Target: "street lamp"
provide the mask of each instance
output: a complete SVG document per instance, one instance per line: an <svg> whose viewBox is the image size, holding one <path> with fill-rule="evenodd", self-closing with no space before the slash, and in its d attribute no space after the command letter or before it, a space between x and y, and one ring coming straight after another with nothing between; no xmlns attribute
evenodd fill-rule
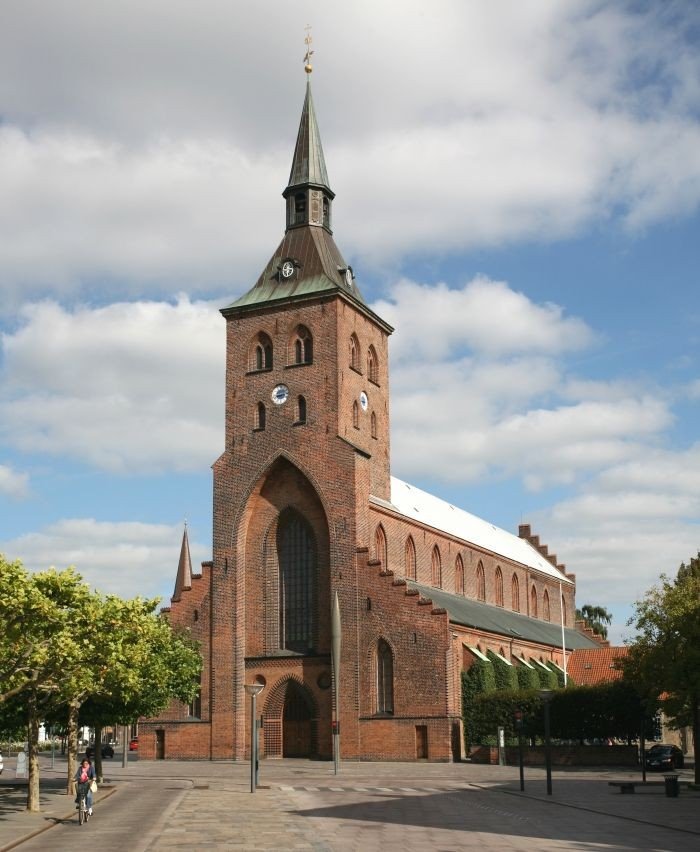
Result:
<svg viewBox="0 0 700 852"><path fill-rule="evenodd" d="M250 716L251 722L250 753L251 774L250 789L250 793L255 793L257 779L256 775L258 756L257 752L256 707L256 696L264 689L264 684L258 683L245 684L245 691L250 697Z"/></svg>
<svg viewBox="0 0 700 852"><path fill-rule="evenodd" d="M547 689L540 689L539 695L543 703L544 713L545 754L547 790L547 795L552 795L551 751L550 732L550 704L553 693L553 690Z"/></svg>

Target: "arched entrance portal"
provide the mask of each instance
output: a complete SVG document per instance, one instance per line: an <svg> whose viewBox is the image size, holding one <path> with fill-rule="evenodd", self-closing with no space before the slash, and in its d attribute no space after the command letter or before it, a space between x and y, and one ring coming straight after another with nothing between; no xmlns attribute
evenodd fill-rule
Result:
<svg viewBox="0 0 700 852"><path fill-rule="evenodd" d="M294 681L290 681L286 692L283 711L282 741L283 757L310 757L312 753L312 710L303 691Z"/></svg>
<svg viewBox="0 0 700 852"><path fill-rule="evenodd" d="M312 693L299 677L293 676L279 681L272 689L265 704L264 713L264 748L266 757L316 757L318 753L318 707Z"/></svg>

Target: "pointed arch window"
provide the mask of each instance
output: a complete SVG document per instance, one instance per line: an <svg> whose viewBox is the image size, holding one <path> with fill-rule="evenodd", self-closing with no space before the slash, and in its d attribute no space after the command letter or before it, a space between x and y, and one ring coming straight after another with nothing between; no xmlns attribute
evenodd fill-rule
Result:
<svg viewBox="0 0 700 852"><path fill-rule="evenodd" d="M530 600L530 616L536 618L538 615L538 598L536 589L534 585L531 587Z"/></svg>
<svg viewBox="0 0 700 852"><path fill-rule="evenodd" d="M387 570L387 542L385 532L382 525L380 523L375 530L375 558L381 562L382 568L383 571Z"/></svg>
<svg viewBox="0 0 700 852"><path fill-rule="evenodd" d="M481 601L485 601L486 596L485 583L485 576L483 564L479 561L477 568L477 572L476 576L477 582L477 599Z"/></svg>
<svg viewBox="0 0 700 852"><path fill-rule="evenodd" d="M500 566L497 566L496 570L495 579L495 596L496 604L501 607L504 605L503 596L503 579L502 572Z"/></svg>
<svg viewBox="0 0 700 852"><path fill-rule="evenodd" d="M361 357L359 340L354 332L350 338L349 346L350 362L350 367L357 372L361 372Z"/></svg>
<svg viewBox="0 0 700 852"><path fill-rule="evenodd" d="M376 414L372 410L370 419L371 433L371 438L377 439L377 419Z"/></svg>
<svg viewBox="0 0 700 852"><path fill-rule="evenodd" d="M354 428L359 429L359 407L357 401L353 401L352 418Z"/></svg>
<svg viewBox="0 0 700 852"><path fill-rule="evenodd" d="M562 593L560 602L561 606L561 619L563 624L567 626L567 609L563 594Z"/></svg>
<svg viewBox="0 0 700 852"><path fill-rule="evenodd" d="M323 224L325 228L330 228L330 202L327 196L324 195L322 205L323 203Z"/></svg>
<svg viewBox="0 0 700 852"><path fill-rule="evenodd" d="M512 599L512 610L516 612L520 612L519 585L518 577L516 573L513 573L512 578L512 587L511 591Z"/></svg>
<svg viewBox="0 0 700 852"><path fill-rule="evenodd" d="M379 373L377 353L373 345L370 345L368 349L367 358L367 373L369 380L375 384L379 384Z"/></svg>
<svg viewBox="0 0 700 852"><path fill-rule="evenodd" d="M409 535L406 540L405 549L405 574L406 578L414 580L416 579L416 554L415 545L412 537Z"/></svg>
<svg viewBox="0 0 700 852"><path fill-rule="evenodd" d="M295 424L300 425L307 423L307 405L305 397L300 395L297 399L296 408L296 419Z"/></svg>
<svg viewBox="0 0 700 852"><path fill-rule="evenodd" d="M279 626L280 648L303 653L313 649L315 637L316 608L314 596L317 585L317 561L315 543L310 527L298 513L291 510L281 516L277 532L277 546L279 565Z"/></svg>
<svg viewBox="0 0 700 852"><path fill-rule="evenodd" d="M265 332L261 332L253 339L248 356L248 371L251 372L272 370L273 365L273 348L271 339Z"/></svg>
<svg viewBox="0 0 700 852"><path fill-rule="evenodd" d="M457 555L455 562L455 593L463 596L465 591L464 582L464 564L461 555Z"/></svg>
<svg viewBox="0 0 700 852"><path fill-rule="evenodd" d="M298 365L305 364L311 364L313 361L313 338L309 330L306 326L300 325L295 330L292 339L292 352L291 363Z"/></svg>
<svg viewBox="0 0 700 852"><path fill-rule="evenodd" d="M393 656L391 648L385 640L381 639L377 643L376 658L377 686L377 705L376 712L380 714L394 714L393 665Z"/></svg>
<svg viewBox="0 0 700 852"><path fill-rule="evenodd" d="M548 622L551 621L550 602L549 597L548 590L545 589L543 597L543 619Z"/></svg>
<svg viewBox="0 0 700 852"><path fill-rule="evenodd" d="M432 549L431 566L431 583L433 587L440 588L442 587L442 569L440 552L438 546L436 545Z"/></svg>
<svg viewBox="0 0 700 852"><path fill-rule="evenodd" d="M265 406L262 402L258 402L255 410L254 421L254 429L258 431L263 431L266 427L266 410Z"/></svg>

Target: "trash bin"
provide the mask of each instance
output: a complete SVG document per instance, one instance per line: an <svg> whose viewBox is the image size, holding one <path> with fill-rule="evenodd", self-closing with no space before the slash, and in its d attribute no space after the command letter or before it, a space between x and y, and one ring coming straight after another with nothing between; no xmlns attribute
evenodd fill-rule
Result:
<svg viewBox="0 0 700 852"><path fill-rule="evenodd" d="M664 775L665 785L665 793L667 797L678 797L679 791L678 775Z"/></svg>

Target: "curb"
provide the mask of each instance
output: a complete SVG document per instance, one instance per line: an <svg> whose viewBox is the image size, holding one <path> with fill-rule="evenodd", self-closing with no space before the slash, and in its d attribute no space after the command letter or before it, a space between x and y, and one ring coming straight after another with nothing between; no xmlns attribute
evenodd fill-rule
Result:
<svg viewBox="0 0 700 852"><path fill-rule="evenodd" d="M4 846L0 847L0 852L7 852L35 837L44 833L62 822L69 820L75 813L75 809L62 816L57 816L45 825L31 831L17 838ZM118 787L113 787L106 792L103 796L95 800L101 802L117 792Z"/></svg>

